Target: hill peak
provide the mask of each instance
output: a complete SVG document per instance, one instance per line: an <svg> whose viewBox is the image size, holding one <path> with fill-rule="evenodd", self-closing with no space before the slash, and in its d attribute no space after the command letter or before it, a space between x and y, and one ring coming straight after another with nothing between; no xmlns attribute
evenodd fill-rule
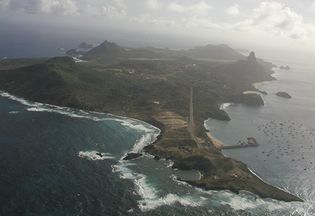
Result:
<svg viewBox="0 0 315 216"><path fill-rule="evenodd" d="M256 56L254 52L253 51L251 52L250 53L247 60L251 62L256 62Z"/></svg>
<svg viewBox="0 0 315 216"><path fill-rule="evenodd" d="M92 57L90 56L97 57L115 57L119 56L123 54L125 50L114 42L110 42L106 40L98 46L92 49L85 54L85 56Z"/></svg>

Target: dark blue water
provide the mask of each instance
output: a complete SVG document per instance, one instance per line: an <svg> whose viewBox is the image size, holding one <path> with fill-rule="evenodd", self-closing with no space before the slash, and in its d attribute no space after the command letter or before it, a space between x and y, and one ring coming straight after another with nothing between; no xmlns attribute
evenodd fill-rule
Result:
<svg viewBox="0 0 315 216"><path fill-rule="evenodd" d="M137 134L131 131L125 130L118 122L110 121L96 122L88 119L74 118L56 113L40 112L27 112L20 103L0 98L0 156L1 160L0 169L1 176L0 183L0 197L1 215L116 215L120 212L125 212L129 209L135 207L137 198L132 194L132 183L126 181L122 182L118 176L112 173L111 165L115 163L115 160L97 161L88 160L78 157L78 152L94 150L102 152L110 152L117 157L133 146L137 138Z"/></svg>

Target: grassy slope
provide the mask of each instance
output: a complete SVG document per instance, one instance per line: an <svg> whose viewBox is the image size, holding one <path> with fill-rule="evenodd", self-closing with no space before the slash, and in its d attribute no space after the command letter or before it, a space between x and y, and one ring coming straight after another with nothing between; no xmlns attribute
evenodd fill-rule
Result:
<svg viewBox="0 0 315 216"><path fill-rule="evenodd" d="M215 150L210 151L198 148L197 144L190 136L186 128L180 128L172 130L167 129L155 116L163 112L173 112L185 119L188 115L189 90L192 85L195 89L194 94L194 105L197 136L209 142L206 138L203 122L207 117L215 117L219 118L222 114L218 107L220 103L229 100L230 96L248 89L253 81L265 80L269 77L257 63L251 64L245 61L229 64L200 61L184 58L169 60L148 61L124 60L112 65L104 64L100 59L78 64L73 62L71 58L58 57L30 66L24 66L14 69L0 71L0 83L1 89L25 98L36 101L60 105L112 113L137 118L153 124L163 129L163 137L155 144L147 148L150 153L175 160L175 165L181 168L192 168L200 170L204 175L202 181L191 183L209 189L229 189L236 192L242 189L257 193L263 197L270 197L286 201L298 199L273 187L263 183L257 178L250 174L245 165L240 162L227 158ZM220 176L220 181L212 179L214 176ZM233 178L235 173L239 173L240 178ZM159 104L154 104L153 101L159 101ZM130 69L134 69L134 73L130 73Z"/></svg>

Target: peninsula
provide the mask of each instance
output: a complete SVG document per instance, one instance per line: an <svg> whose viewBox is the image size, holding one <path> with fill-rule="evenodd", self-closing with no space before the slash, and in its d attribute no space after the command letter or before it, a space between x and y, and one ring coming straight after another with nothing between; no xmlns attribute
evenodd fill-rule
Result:
<svg viewBox="0 0 315 216"><path fill-rule="evenodd" d="M272 80L271 73L272 64L256 59L253 51L248 58L242 55L225 45L199 47L189 50L174 50L154 48L126 48L111 42L106 41L96 47L86 51L75 52L74 50L67 52L69 56L65 56L48 59L5 59L0 61L0 85L1 90L35 101L63 106L109 113L136 118L147 122L161 129L161 133L157 141L143 150L159 158L165 158L174 161L174 168L189 170L193 169L201 172L202 176L200 180L187 182L192 185L209 190L228 190L237 193L243 190L251 192L262 198L270 198L286 201L303 201L299 198L264 182L251 172L244 163L224 156L219 148L216 148L203 125L205 120L209 118L214 118L222 120L230 120L229 115L219 108L221 103L230 101L257 106L264 105L260 95L243 94L244 91L255 90L251 84L258 81ZM136 158L140 154L132 154L126 160Z"/></svg>

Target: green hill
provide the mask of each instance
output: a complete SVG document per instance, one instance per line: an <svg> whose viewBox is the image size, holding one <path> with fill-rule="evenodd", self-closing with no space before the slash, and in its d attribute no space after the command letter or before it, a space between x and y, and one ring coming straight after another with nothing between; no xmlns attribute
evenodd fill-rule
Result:
<svg viewBox="0 0 315 216"><path fill-rule="evenodd" d="M186 50L174 50L158 48L151 47L139 48L122 47L113 42L105 41L103 43L87 52L84 54L83 52L83 59L88 60L94 60L99 61L103 63L111 64L116 63L122 60L131 59L141 59L139 58L148 59L172 59L182 57L187 57L195 59L214 60L229 61L233 61L246 59L246 57L226 45L209 45L201 47L197 47L192 49ZM67 54L78 54L71 49Z"/></svg>
<svg viewBox="0 0 315 216"><path fill-rule="evenodd" d="M226 45L222 44L223 45L209 45L205 46L197 47L194 48L183 52L185 56L196 58L207 59L227 60L244 60L246 57L233 49Z"/></svg>
<svg viewBox="0 0 315 216"><path fill-rule="evenodd" d="M1 71L0 76L0 84L2 89L14 94L37 101L48 103L57 104L63 104L69 106L74 106L78 104L71 92L68 86L67 80L72 78L75 68L75 64L71 58L67 57L63 58L57 58L51 59L45 62L33 65L17 68L17 69Z"/></svg>
<svg viewBox="0 0 315 216"><path fill-rule="evenodd" d="M285 201L300 200L296 197L271 186L263 182L249 171L243 163L225 157L212 145L212 141L208 138L203 124L204 120L210 117L229 121L228 115L219 108L220 103L234 99L238 102L252 103L253 100L261 99L259 95L249 98L241 93L245 90L253 90L252 83L272 78L253 56L246 60L241 60L233 63L195 60L187 57L180 57L168 59L134 59L126 58L131 51L126 50L113 43L105 42L103 44L91 50L84 57L89 58L89 62L75 63L71 57L57 57L36 62L31 65L16 61L14 69L7 68L0 63L0 75L0 86L1 90L35 101L64 106L111 113L140 119L155 125L162 130L162 135L156 143L147 147L146 151L158 157L162 157L174 160L176 166L180 168L198 170L204 175L200 181L189 183L207 189L228 189L235 192L246 190L256 193L262 197L269 197ZM188 129L186 120L189 115L190 88L194 88L194 96L193 101L195 125L193 133ZM239 179L230 178L236 172L240 175ZM217 176L220 182L212 177Z"/></svg>

